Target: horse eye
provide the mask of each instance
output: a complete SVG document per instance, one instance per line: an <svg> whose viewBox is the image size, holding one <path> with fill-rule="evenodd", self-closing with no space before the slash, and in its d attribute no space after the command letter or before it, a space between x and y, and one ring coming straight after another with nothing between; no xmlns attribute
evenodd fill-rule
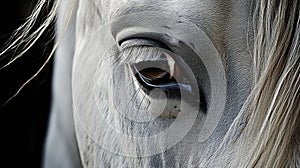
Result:
<svg viewBox="0 0 300 168"><path fill-rule="evenodd" d="M135 83L134 88L141 97L136 99L143 101L146 93L147 97L145 100L151 101L162 100L162 97L165 97L167 101L166 110L164 113L168 118L170 112L176 114L181 106L181 102L184 101L192 107L201 105L199 94L198 84L193 72L187 63L182 58L174 52L165 44L157 40L146 38L130 38L132 39L127 39L120 42L120 48L126 51L130 51L130 54L136 55L138 62L132 62L129 64ZM159 90L164 92L164 96L161 95L162 92L156 92ZM138 90L144 91L142 93Z"/></svg>
<svg viewBox="0 0 300 168"><path fill-rule="evenodd" d="M162 59L155 61L152 60L148 61L143 61L130 65L135 77L144 91L148 94L152 89L157 88L165 91L168 97L178 98L180 95L180 89L184 89L185 92L192 94L193 83L195 83L195 81L190 80L191 76L186 70L186 68L181 64L179 59L172 57L171 54L164 53Z"/></svg>
<svg viewBox="0 0 300 168"><path fill-rule="evenodd" d="M141 82L139 83L145 87L146 87L147 84L156 85L162 85L170 83L176 83L176 81L174 75L174 70L169 66L167 61L156 61L154 62L150 61L146 61L144 62L140 62L133 65L133 67L135 70L136 74L136 78L141 78L137 81ZM156 67L145 67L152 63L153 65L153 63L158 64L154 66Z"/></svg>

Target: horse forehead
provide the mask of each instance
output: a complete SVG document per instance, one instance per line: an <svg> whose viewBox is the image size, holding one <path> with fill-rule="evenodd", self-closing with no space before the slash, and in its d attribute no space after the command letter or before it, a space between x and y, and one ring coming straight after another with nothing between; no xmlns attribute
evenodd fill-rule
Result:
<svg viewBox="0 0 300 168"><path fill-rule="evenodd" d="M190 0L186 1L180 0L89 0L92 1L99 14L101 14L101 19L112 21L127 14L138 13L136 12L152 11L164 13L175 18L181 17L190 21L202 29L211 39L220 51L223 51L223 47L220 45L225 43L224 38L225 34L229 33L225 31L234 31L232 30L228 30L229 25L235 24L237 20L231 12L239 11L243 12L248 5L239 5L242 4L246 4L250 0L242 0L238 1L232 0L227 0L223 1L217 0Z"/></svg>
<svg viewBox="0 0 300 168"><path fill-rule="evenodd" d="M122 16L126 14L144 11L153 11L165 13L168 13L185 17L193 21L197 22L206 20L212 22L229 12L231 7L231 3L229 0L225 1L213 0L190 0L186 1L178 0L159 0L161 1L155 0L93 0L102 13L104 13L112 19ZM224 20L218 20L222 22Z"/></svg>

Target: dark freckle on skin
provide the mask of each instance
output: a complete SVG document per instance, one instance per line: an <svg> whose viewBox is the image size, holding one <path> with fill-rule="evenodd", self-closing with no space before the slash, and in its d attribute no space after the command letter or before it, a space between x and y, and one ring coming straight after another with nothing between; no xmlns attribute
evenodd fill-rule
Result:
<svg viewBox="0 0 300 168"><path fill-rule="evenodd" d="M167 38L169 38L171 37L167 34L165 34L163 35Z"/></svg>
<svg viewBox="0 0 300 168"><path fill-rule="evenodd" d="M179 45L183 45L185 43L180 40L178 41Z"/></svg>
<svg viewBox="0 0 300 168"><path fill-rule="evenodd" d="M166 26L160 26L168 29L172 29L170 27L165 25Z"/></svg>

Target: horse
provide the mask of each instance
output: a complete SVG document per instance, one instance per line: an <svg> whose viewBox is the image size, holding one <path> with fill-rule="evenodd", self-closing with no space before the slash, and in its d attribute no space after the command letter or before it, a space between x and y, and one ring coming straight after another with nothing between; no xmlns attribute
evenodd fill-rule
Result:
<svg viewBox="0 0 300 168"><path fill-rule="evenodd" d="M188 1L166 0L162 1L142 0L138 1L134 0L56 0L47 19L54 20L57 14L57 38L53 90L53 102L49 128L45 146L44 167L266 167L300 167L300 0L278 0L252 1L248 0L234 1ZM47 3L42 0L40 6Z"/></svg>

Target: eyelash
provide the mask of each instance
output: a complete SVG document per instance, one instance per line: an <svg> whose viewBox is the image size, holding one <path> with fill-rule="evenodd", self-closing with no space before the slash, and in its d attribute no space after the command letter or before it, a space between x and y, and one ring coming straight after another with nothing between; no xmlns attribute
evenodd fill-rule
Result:
<svg viewBox="0 0 300 168"><path fill-rule="evenodd" d="M165 49L173 52L166 44L158 40L152 39L153 38L144 37L140 38L140 37L138 38L132 38L124 39L119 42L119 47L120 45L121 50L127 48L135 46L142 46L155 47Z"/></svg>

